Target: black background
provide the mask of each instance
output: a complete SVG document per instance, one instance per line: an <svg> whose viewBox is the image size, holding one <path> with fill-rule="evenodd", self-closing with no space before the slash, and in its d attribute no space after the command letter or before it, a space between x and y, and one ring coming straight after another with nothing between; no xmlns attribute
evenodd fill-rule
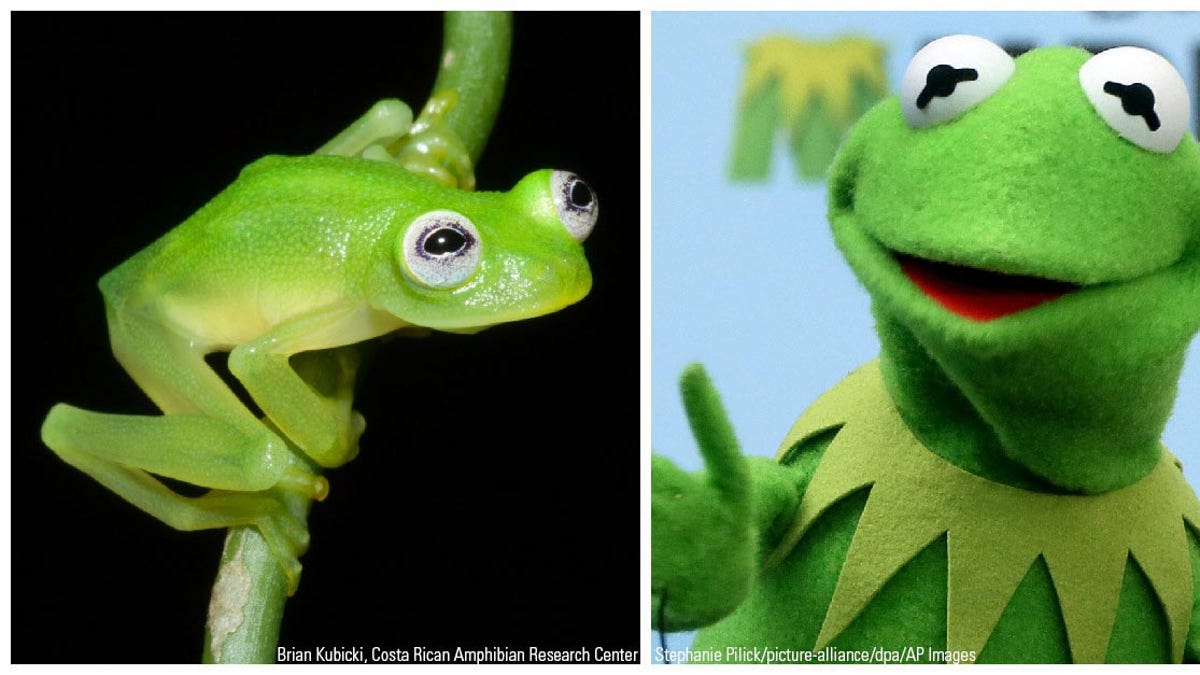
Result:
<svg viewBox="0 0 1200 675"><path fill-rule="evenodd" d="M301 650L319 645L402 647L502 646L638 648L638 308L639 86L637 14L517 14L507 97L477 173L480 190L506 190L531 170L548 167L575 170L593 185L602 203L600 221L586 244L595 284L586 300L557 314L465 336L396 339L380 345L360 384L356 405L369 422L358 459L329 473L332 494L310 516L312 538L299 591L287 604L280 644ZM176 532L131 506L58 459L37 437L43 415L58 400L104 412L153 413L155 409L110 355L98 277L187 217L260 155L309 153L383 97L398 97L418 109L430 92L440 53L440 14L17 14L13 15L13 255L12 658L17 662L187 662L199 660L207 605L224 532Z"/></svg>

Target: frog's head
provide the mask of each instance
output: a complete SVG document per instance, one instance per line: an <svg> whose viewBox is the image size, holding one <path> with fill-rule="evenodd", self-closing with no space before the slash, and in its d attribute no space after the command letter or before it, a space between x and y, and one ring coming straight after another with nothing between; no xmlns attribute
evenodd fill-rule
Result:
<svg viewBox="0 0 1200 675"><path fill-rule="evenodd" d="M1095 55L1073 48L1039 48L1014 60L995 44L970 36L951 36L928 44L911 61L899 97L886 100L864 115L845 141L831 174L830 217L836 239L852 268L872 297L886 348L890 330L906 331L997 430L1009 455L1043 477L1074 488L1089 483L1074 467L1036 454L1046 445L1022 436L1025 426L1003 419L1015 415L1073 415L1083 424L1087 405L1108 410L1106 396L1147 397L1156 401L1152 414L1165 424L1184 350L1200 324L1200 149L1186 130L1190 114L1186 84L1172 66L1153 52L1125 46ZM1149 368L1175 372L1159 391L1121 391L1124 373ZM1030 391L1074 388L1084 392L1061 409L1034 411Z"/></svg>
<svg viewBox="0 0 1200 675"><path fill-rule="evenodd" d="M371 295L389 312L411 324L451 332L474 332L492 325L551 313L582 299L591 288L591 274L581 244L593 228L600 208L593 190L575 174L562 171L541 170L528 175L507 193L471 193L429 185L423 187L430 195L421 202L438 206L426 211L408 209L397 214L388 240L386 281Z"/></svg>

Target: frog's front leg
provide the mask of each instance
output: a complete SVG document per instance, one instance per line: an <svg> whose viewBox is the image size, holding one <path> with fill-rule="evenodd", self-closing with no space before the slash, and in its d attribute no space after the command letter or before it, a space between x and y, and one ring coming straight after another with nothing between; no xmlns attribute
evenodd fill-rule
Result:
<svg viewBox="0 0 1200 675"><path fill-rule="evenodd" d="M323 467L336 467L352 459L358 452L357 440L366 426L362 416L351 409L355 363L354 350L338 350L343 362L341 380L333 385L329 393L319 392L302 377L290 361L293 355L357 342L388 332L396 326L393 320L356 305L338 305L321 309L282 323L264 336L236 347L230 354L228 366L273 423L306 454Z"/></svg>
<svg viewBox="0 0 1200 675"><path fill-rule="evenodd" d="M362 156L374 159L384 158L388 159L386 147L407 134L412 126L413 116L410 108L401 101L394 99L386 99L378 102L361 117L315 152L315 154L350 156Z"/></svg>
<svg viewBox="0 0 1200 675"><path fill-rule="evenodd" d="M60 404L51 411L43 425L43 439L60 455L82 453L100 461L142 470L206 487L242 491L263 491L280 483L297 484L297 472L305 472L292 464L287 443L250 412L204 360L207 348L203 341L172 323L153 307L136 307L119 297L108 297L106 304L111 343L116 359L165 414L161 416L116 415L92 412ZM308 475L311 491L320 493L320 480Z"/></svg>

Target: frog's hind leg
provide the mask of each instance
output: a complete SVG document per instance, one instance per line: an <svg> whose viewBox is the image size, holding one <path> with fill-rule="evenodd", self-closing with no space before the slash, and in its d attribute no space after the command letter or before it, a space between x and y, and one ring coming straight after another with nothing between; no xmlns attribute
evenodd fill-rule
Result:
<svg viewBox="0 0 1200 675"><path fill-rule="evenodd" d="M286 447L279 454L271 447L264 453L256 440L250 439L225 422L197 414L154 416L98 413L59 403L52 408L43 425L42 436L48 446L70 463L78 465L73 456L83 455L106 463L168 477L204 487L242 491L261 491L276 486L287 472L289 463Z"/></svg>
<svg viewBox="0 0 1200 675"><path fill-rule="evenodd" d="M204 359L204 355L215 350L197 339L188 337L185 329L175 326L154 309L132 309L121 300L106 302L110 341L114 355L128 373L165 414L199 413L228 422L250 436L270 433L253 414L241 403L233 392Z"/></svg>
<svg viewBox="0 0 1200 675"><path fill-rule="evenodd" d="M307 538L305 524L281 506L282 489L321 498L328 483L294 464L288 444L248 410L203 359L203 349L162 323L141 313L115 309L110 301L108 316L113 349L119 361L166 415L156 416L103 414L64 405L54 406L43 425L42 438L58 455L153 516L178 529L205 529L247 524L258 527L293 582ZM195 499L179 495L156 479L151 473L207 487L255 494L212 493Z"/></svg>
<svg viewBox="0 0 1200 675"><path fill-rule="evenodd" d="M204 359L207 346L188 339L157 316L109 303L108 319L113 352L121 365L165 414L162 418L89 413L91 434L77 437L80 449L126 466L136 466L162 475L209 487L251 491L268 489L278 482L290 464L288 445L249 410ZM115 437L111 443L102 439L107 433Z"/></svg>
<svg viewBox="0 0 1200 675"><path fill-rule="evenodd" d="M234 457L235 453L223 452L239 439L238 434L223 423L197 415L157 416L112 415L88 411L62 404L53 407L42 428L42 440L66 462L79 469L138 508L176 529L185 530L254 526L260 531L294 587L298 580L300 568L298 558L308 547L308 533L303 522L290 514L284 506L278 490L251 492L215 490L198 497L186 497L171 490L147 471L159 472L152 454L167 455L178 452L195 458L197 467L212 467ZM205 477L191 482L223 482Z"/></svg>

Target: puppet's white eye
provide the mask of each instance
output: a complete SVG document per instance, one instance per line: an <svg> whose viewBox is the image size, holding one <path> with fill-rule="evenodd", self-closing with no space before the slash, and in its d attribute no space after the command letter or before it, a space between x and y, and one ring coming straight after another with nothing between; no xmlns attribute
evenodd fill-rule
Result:
<svg viewBox="0 0 1200 675"><path fill-rule="evenodd" d="M1179 144L1186 130L1190 113L1190 104L1187 86L1178 71L1163 57L1151 51L1136 47L1118 47L1101 52L1089 59L1081 68L1079 74L1080 83L1091 104L1105 121L1124 138L1145 149L1161 153L1171 153Z"/></svg>
<svg viewBox="0 0 1200 675"><path fill-rule="evenodd" d="M590 186L575 174L564 171L553 171L551 178L551 187L558 216L573 238L580 242L585 240L595 225L599 211L598 199Z"/></svg>
<svg viewBox="0 0 1200 675"><path fill-rule="evenodd" d="M983 38L967 35L951 35L931 42L914 55L907 68L901 87L900 97L903 115L907 124L913 128L925 128L953 119L995 93L1011 76L1015 68L1014 60L1002 48Z"/></svg>
<svg viewBox="0 0 1200 675"><path fill-rule="evenodd" d="M478 231L468 218L454 211L442 210L422 214L410 224L403 239L401 256L406 270L413 279L427 286L444 289L460 285L471 277L479 266L481 249Z"/></svg>

